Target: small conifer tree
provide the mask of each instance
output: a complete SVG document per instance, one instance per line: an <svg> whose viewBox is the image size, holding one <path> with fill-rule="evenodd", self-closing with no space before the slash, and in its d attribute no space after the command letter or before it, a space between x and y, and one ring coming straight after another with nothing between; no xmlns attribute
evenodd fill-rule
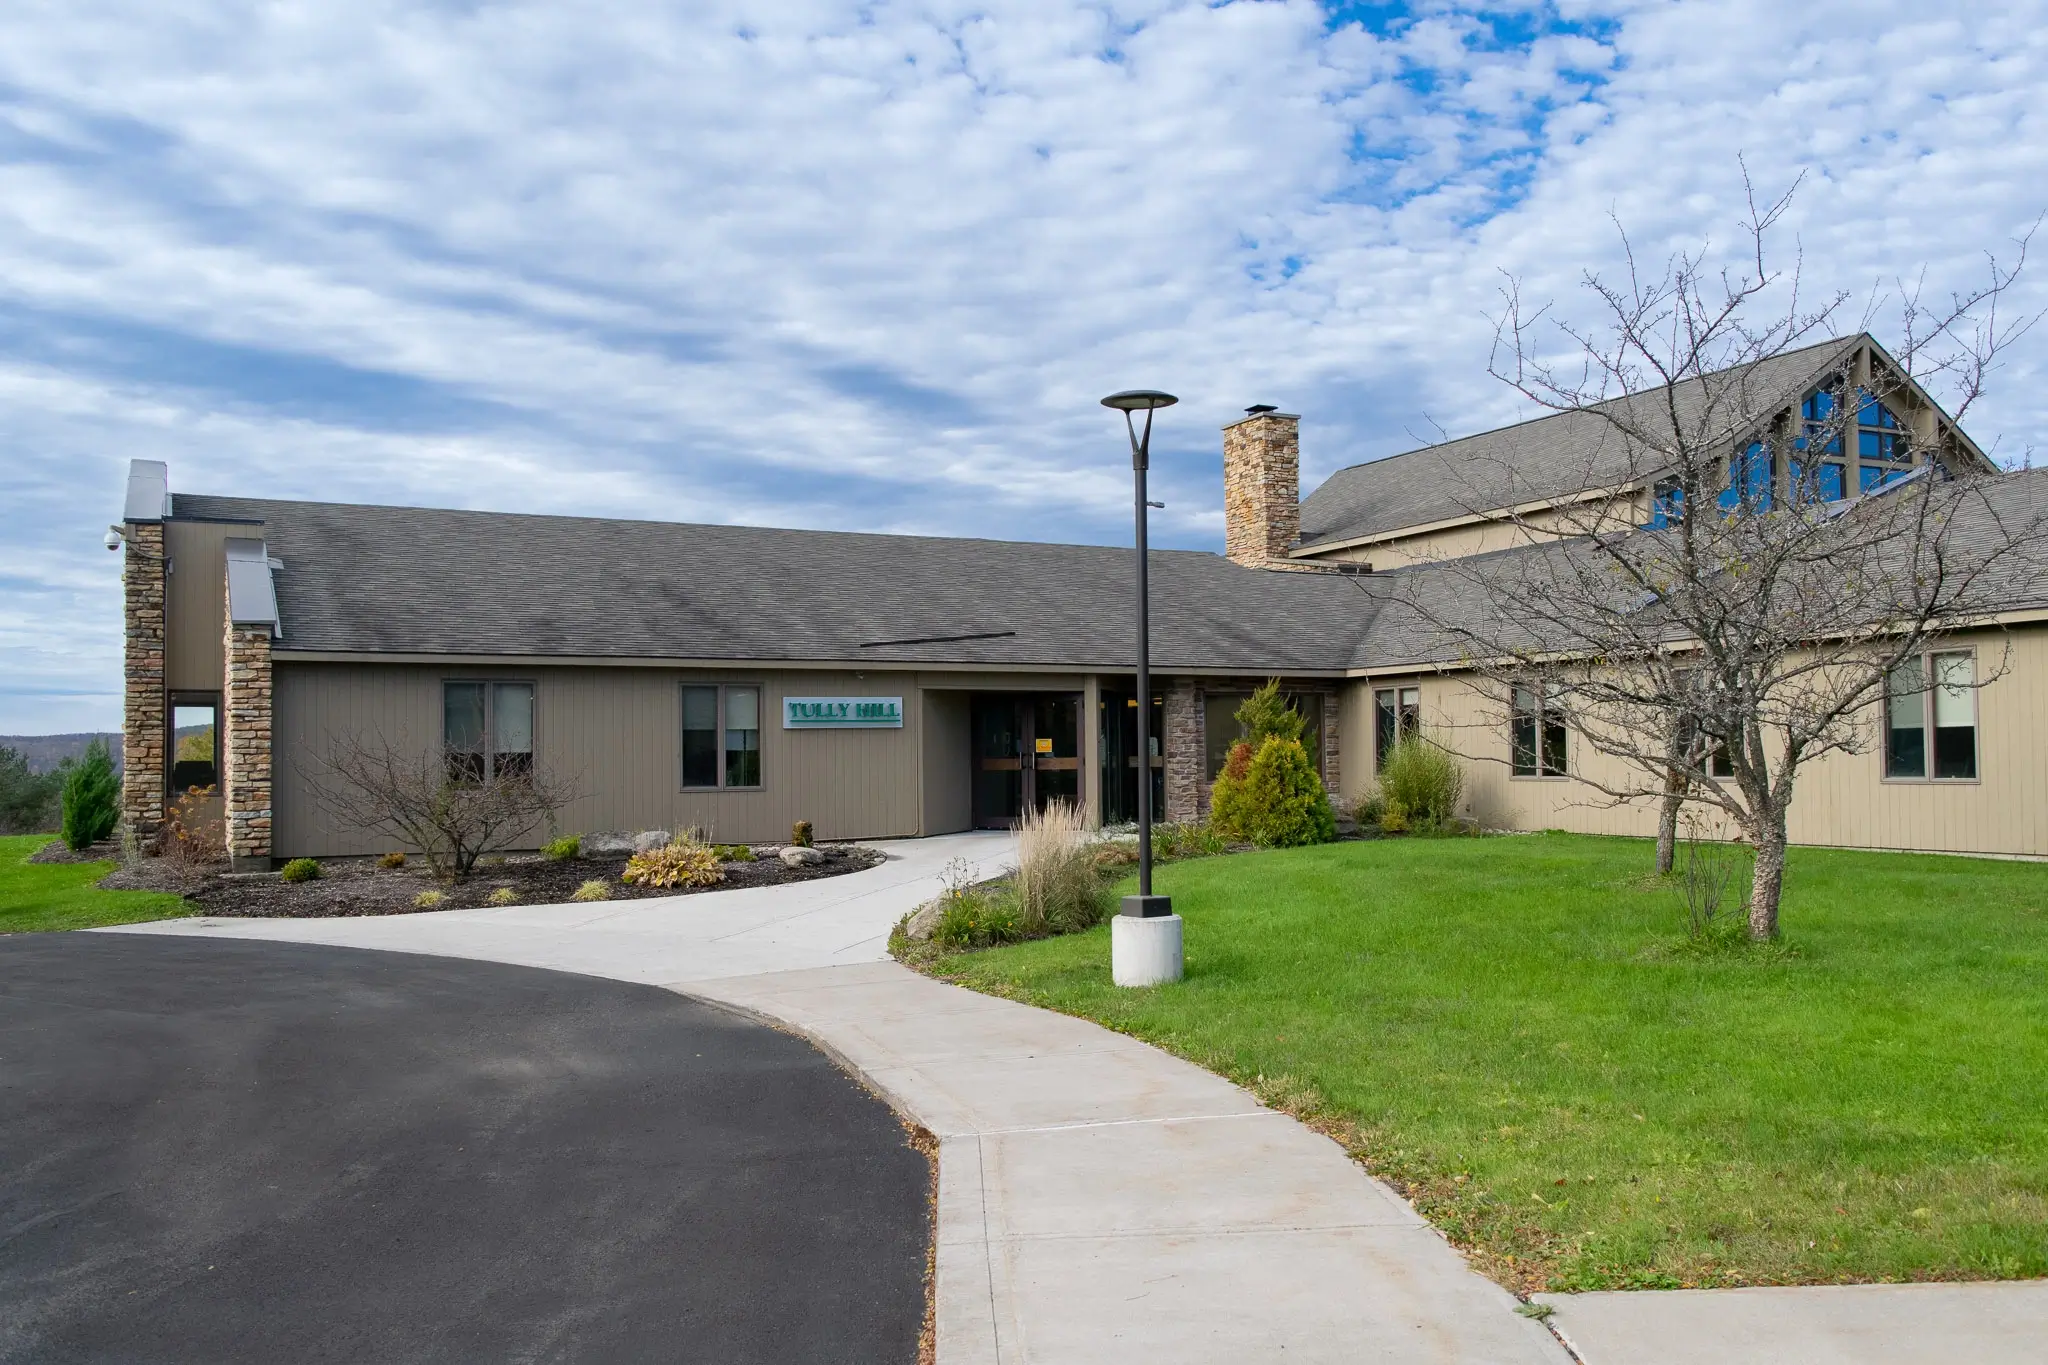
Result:
<svg viewBox="0 0 2048 1365"><path fill-rule="evenodd" d="M1335 838L1334 815L1324 788L1300 740L1269 735L1251 757L1241 782L1234 783L1229 799L1241 836L1264 847L1283 847L1325 842Z"/></svg>
<svg viewBox="0 0 2048 1365"><path fill-rule="evenodd" d="M62 836L72 850L81 850L110 836L119 822L120 779L113 768L109 751L104 739L96 738L91 741L83 758L69 773L62 794Z"/></svg>

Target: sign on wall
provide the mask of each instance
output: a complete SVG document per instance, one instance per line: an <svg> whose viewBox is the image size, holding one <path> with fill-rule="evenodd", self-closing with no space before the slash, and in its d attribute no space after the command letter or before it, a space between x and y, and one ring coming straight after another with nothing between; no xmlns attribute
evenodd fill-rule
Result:
<svg viewBox="0 0 2048 1365"><path fill-rule="evenodd" d="M856 729L903 728L902 697L786 697L783 702L783 727L789 729L851 728Z"/></svg>

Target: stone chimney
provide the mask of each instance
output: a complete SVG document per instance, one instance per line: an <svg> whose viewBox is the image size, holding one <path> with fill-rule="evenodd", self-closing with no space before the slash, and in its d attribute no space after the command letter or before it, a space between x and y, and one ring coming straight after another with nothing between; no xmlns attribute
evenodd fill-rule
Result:
<svg viewBox="0 0 2048 1365"><path fill-rule="evenodd" d="M1224 427L1224 477L1226 512L1226 558L1241 564L1258 567L1286 558L1300 531L1299 486L1298 415L1279 412L1268 404L1247 408L1245 417Z"/></svg>

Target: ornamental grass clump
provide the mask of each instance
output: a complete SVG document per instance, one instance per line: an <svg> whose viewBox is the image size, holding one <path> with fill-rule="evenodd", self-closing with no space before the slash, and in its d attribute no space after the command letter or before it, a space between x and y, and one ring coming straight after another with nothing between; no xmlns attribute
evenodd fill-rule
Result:
<svg viewBox="0 0 2048 1365"><path fill-rule="evenodd" d="M1079 809L1065 802L1051 802L1041 811L1027 811L1018 825L1018 867L1014 878L1020 928L1027 935L1074 932L1098 924L1107 912L1106 894L1097 870L1096 856Z"/></svg>
<svg viewBox="0 0 2048 1365"><path fill-rule="evenodd" d="M407 856L404 852L394 850L381 855L376 862L378 866L386 870L394 870L403 868L407 861Z"/></svg>
<svg viewBox="0 0 2048 1365"><path fill-rule="evenodd" d="M1464 792L1464 771L1456 759L1444 747L1421 735L1412 734L1402 739L1380 764L1380 827L1387 832L1438 832L1455 829L1456 810Z"/></svg>
<svg viewBox="0 0 2048 1365"><path fill-rule="evenodd" d="M622 876L624 883L657 888L698 888L718 884L725 879L716 849L692 839L679 839L667 846L634 855L628 862Z"/></svg>
<svg viewBox="0 0 2048 1365"><path fill-rule="evenodd" d="M610 899L610 889L604 880L593 879L583 882L569 898L575 902L591 902L604 901Z"/></svg>
<svg viewBox="0 0 2048 1365"><path fill-rule="evenodd" d="M551 861L564 862L578 858L582 852L580 835L566 835L547 841L540 850L544 857Z"/></svg>
<svg viewBox="0 0 2048 1365"><path fill-rule="evenodd" d="M438 909L448 901L447 893L437 889L428 889L415 896L412 903L415 909L427 911Z"/></svg>
<svg viewBox="0 0 2048 1365"><path fill-rule="evenodd" d="M493 906L510 906L518 903L520 898L516 890L510 887L500 887L492 892L486 899L486 903Z"/></svg>
<svg viewBox="0 0 2048 1365"><path fill-rule="evenodd" d="M969 888L949 894L932 933L933 941L955 950L979 948L1015 941L1025 936L1016 902L1009 897L978 888Z"/></svg>

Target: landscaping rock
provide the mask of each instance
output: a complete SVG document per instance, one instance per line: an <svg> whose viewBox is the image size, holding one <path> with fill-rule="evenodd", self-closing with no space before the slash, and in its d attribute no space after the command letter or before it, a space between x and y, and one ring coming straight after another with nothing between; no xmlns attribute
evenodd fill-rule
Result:
<svg viewBox="0 0 2048 1365"><path fill-rule="evenodd" d="M582 852L589 855L608 856L629 855L635 851L634 836L615 832L603 832L586 835L582 841Z"/></svg>
<svg viewBox="0 0 2048 1365"><path fill-rule="evenodd" d="M672 833L662 830L648 830L635 834L631 841L631 851L637 853L647 853L666 847L674 841Z"/></svg>
<svg viewBox="0 0 2048 1365"><path fill-rule="evenodd" d="M935 932L943 909L943 899L936 898L920 906L908 916L904 923L904 932L907 938L915 942L928 942Z"/></svg>
<svg viewBox="0 0 2048 1365"><path fill-rule="evenodd" d="M790 868L821 865L825 860L824 853L817 848L792 845L783 848L779 855L782 862Z"/></svg>

